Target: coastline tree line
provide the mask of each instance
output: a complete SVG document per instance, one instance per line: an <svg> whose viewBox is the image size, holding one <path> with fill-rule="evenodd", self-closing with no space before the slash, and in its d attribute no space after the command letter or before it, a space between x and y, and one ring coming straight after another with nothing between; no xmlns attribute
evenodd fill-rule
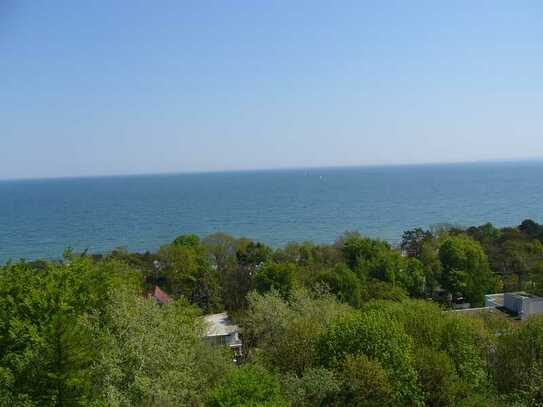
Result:
<svg viewBox="0 0 543 407"><path fill-rule="evenodd" d="M121 248L104 255L66 252L62 261L12 261L0 267L0 406L543 406L543 317L532 317L526 324L487 313L472 316L447 312L456 302L468 302L474 307L483 306L485 293L521 290L543 295L543 226L528 219L516 227L497 228L490 224L465 229L446 225L406 231L398 247L350 231L331 244L291 243L276 250L260 242L219 233L203 238L184 234L153 253L131 253ZM240 367L233 364L230 352L202 341L202 315L227 310L242 328L246 357ZM162 307L143 294L157 284L176 300Z"/></svg>

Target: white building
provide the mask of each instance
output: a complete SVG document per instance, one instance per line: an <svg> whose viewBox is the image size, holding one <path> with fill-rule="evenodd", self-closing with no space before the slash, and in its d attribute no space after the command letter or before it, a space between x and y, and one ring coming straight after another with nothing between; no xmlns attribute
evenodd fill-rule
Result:
<svg viewBox="0 0 543 407"><path fill-rule="evenodd" d="M211 343L218 346L229 346L235 353L238 357L242 355L242 342L240 338L240 330L238 326L233 323L226 312L222 313L208 315L203 318L206 325L206 331L205 338Z"/></svg>
<svg viewBox="0 0 543 407"><path fill-rule="evenodd" d="M524 292L511 292L509 293L490 294L485 296L485 305L490 308L501 308L520 317L521 320L525 320L532 315L543 314L543 298Z"/></svg>

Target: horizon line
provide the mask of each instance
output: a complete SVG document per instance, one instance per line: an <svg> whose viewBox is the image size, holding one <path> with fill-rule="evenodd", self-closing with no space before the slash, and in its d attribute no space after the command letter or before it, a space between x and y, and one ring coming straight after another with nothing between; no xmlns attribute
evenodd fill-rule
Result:
<svg viewBox="0 0 543 407"><path fill-rule="evenodd" d="M452 165L473 164L506 164L536 162L543 162L543 156L541 157L498 159L470 160L434 162L394 163L371 164L319 165L314 166L286 167L272 167L258 168L236 169L210 170L165 171L133 173L101 174L78 175L72 176L21 177L5 178L0 178L0 182L63 180L73 180L84 179L107 178L135 177L152 176L164 176L187 175L210 174L244 173L282 171L305 170L313 170L371 168L396 167L444 166Z"/></svg>

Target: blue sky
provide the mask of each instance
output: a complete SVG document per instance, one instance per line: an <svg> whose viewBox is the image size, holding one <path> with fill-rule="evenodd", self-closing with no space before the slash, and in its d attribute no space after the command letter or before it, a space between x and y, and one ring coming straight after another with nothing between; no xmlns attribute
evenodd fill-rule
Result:
<svg viewBox="0 0 543 407"><path fill-rule="evenodd" d="M182 1L88 1L2 0L0 4L0 149L0 178L44 177L344 165L394 164L530 158L543 157L543 3L539 1Z"/></svg>

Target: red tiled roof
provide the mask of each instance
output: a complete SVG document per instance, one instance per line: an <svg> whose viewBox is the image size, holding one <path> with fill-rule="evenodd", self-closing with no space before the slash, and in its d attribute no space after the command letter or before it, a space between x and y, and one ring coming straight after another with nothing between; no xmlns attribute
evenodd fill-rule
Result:
<svg viewBox="0 0 543 407"><path fill-rule="evenodd" d="M151 298L149 297L155 298L156 302L160 304L168 304L173 301L172 300L170 296L160 289L160 287L156 286L155 286L153 291L147 294L147 298Z"/></svg>

